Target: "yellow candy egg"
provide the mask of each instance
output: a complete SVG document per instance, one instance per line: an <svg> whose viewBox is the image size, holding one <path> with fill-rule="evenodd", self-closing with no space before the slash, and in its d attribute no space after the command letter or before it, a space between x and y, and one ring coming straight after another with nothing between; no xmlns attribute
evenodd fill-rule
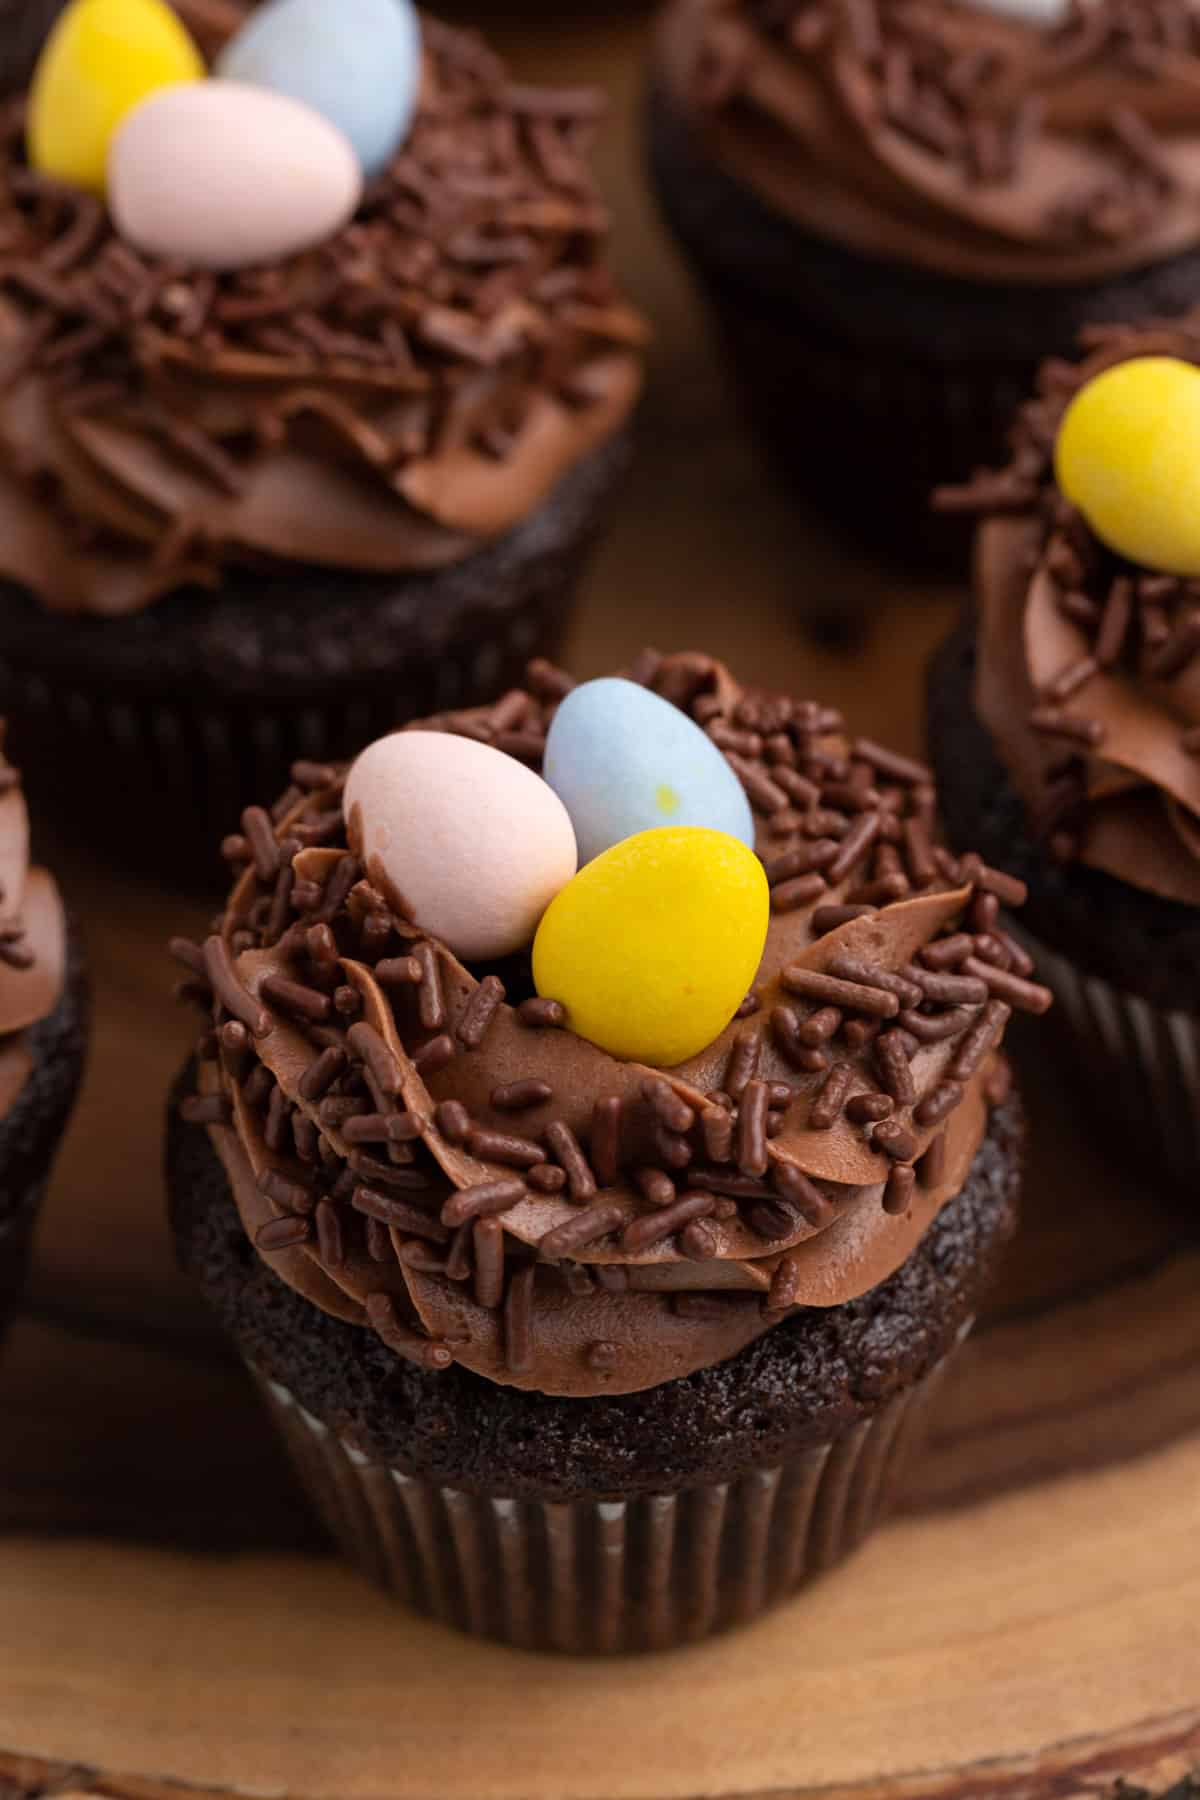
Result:
<svg viewBox="0 0 1200 1800"><path fill-rule="evenodd" d="M564 1003L569 1028L614 1056L670 1068L704 1049L728 1025L753 983L763 954L769 914L769 890L762 863L734 836L707 828L667 827L644 831L621 841L595 858L556 895L543 916L533 947L533 973L539 995Z"/></svg>
<svg viewBox="0 0 1200 1800"><path fill-rule="evenodd" d="M1129 359L1101 373L1080 390L1067 409L1059 431L1055 454L1056 476L1061 491L1078 508L1102 542L1121 555L1156 571L1186 576L1200 575L1200 368L1169 356Z"/></svg>
<svg viewBox="0 0 1200 1800"><path fill-rule="evenodd" d="M29 159L37 170L71 184L103 193L109 144L117 126L134 105L157 89L202 78L206 71L200 52L175 13L161 0L73 0L56 22L41 55L31 84L27 140Z"/></svg>

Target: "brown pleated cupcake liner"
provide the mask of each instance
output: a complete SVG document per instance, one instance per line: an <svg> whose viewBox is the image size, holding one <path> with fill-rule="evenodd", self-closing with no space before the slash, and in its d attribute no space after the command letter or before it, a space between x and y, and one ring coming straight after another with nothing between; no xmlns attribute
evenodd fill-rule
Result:
<svg viewBox="0 0 1200 1800"><path fill-rule="evenodd" d="M1086 1082L1097 1110L1102 1110L1111 1136L1144 1161L1148 1160L1187 1185L1181 1198L1188 1204L1200 1167L1200 1017L1188 1012L1163 1010L1097 976L1084 972L1026 932L1016 931L1037 963L1038 979L1053 991L1056 1003L1052 1018L1071 1048L1071 1065Z"/></svg>
<svg viewBox="0 0 1200 1800"><path fill-rule="evenodd" d="M474 1494L417 1479L376 1461L342 1440L277 1383L255 1377L303 1484L348 1561L407 1606L455 1629L524 1649L594 1655L665 1650L750 1622L850 1555L889 1510L921 1438L950 1357L844 1436L737 1479L674 1493L562 1503Z"/></svg>
<svg viewBox="0 0 1200 1800"><path fill-rule="evenodd" d="M336 761L415 716L484 703L522 680L529 658L556 654L574 599L570 589L541 589L508 610L501 609L434 652L414 655L357 683L331 681L326 692L299 699L194 694L177 685L154 692L122 692L84 667L50 679L9 661L2 690L13 755L21 762L32 807L102 846L106 860L121 861L168 879L223 885L227 879L217 849L249 803L271 803L288 785L295 760Z"/></svg>

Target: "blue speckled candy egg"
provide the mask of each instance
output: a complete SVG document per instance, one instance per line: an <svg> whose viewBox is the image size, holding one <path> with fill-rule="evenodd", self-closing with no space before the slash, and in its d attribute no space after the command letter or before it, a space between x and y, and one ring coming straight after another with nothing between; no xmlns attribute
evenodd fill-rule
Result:
<svg viewBox="0 0 1200 1800"><path fill-rule="evenodd" d="M562 701L547 736L543 775L565 805L575 829L581 866L620 841L651 828L674 826L705 827L730 834L752 849L755 835L751 809L742 786L715 745L688 715L642 686L621 678L603 678L579 685Z"/></svg>
<svg viewBox="0 0 1200 1800"><path fill-rule="evenodd" d="M271 89L302 101L337 125L352 143L367 176L377 172L390 158L411 126L421 80L421 40L417 12L411 0L265 0L223 49L213 72L224 78Z"/></svg>

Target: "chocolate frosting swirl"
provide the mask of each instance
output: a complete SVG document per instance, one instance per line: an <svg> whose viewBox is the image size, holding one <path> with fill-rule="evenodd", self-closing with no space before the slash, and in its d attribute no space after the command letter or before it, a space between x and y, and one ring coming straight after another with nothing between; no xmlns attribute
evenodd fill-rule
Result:
<svg viewBox="0 0 1200 1800"><path fill-rule="evenodd" d="M704 725L747 787L772 894L771 926L754 989L731 1025L701 1055L670 1071L621 1062L564 1028L562 1008L530 994L527 954L491 969L469 968L395 912L346 846L339 770L303 768L272 816L251 808L230 852L243 866L218 932L204 947L176 944L178 955L212 985L214 1014L190 1116L209 1125L248 1234L281 1278L334 1316L371 1326L399 1353L436 1368L457 1361L491 1380L566 1395L635 1391L725 1360L798 1306L833 1307L878 1285L906 1259L942 1205L960 1190L1005 1077L998 1050L1012 1006L1042 1010L1050 996L1028 979L1029 960L997 927L998 895L1019 903L1020 884L934 845L929 771L864 740L847 741L840 718L816 705L747 694L709 657L646 655L633 672ZM569 679L535 664L529 684L486 710L435 718L433 728L470 733L539 766L546 727Z"/></svg>
<svg viewBox="0 0 1200 1800"><path fill-rule="evenodd" d="M1200 905L1200 584L1142 569L1106 548L1056 487L1052 462L1059 423L1074 393L1103 370L1132 357L1165 355L1200 364L1200 312L1176 322L1091 330L1088 351L1076 365L1052 360L1040 370L1037 397L1021 411L1013 433L1013 461L1007 469L938 496L943 507L978 513L982 521L977 550L979 637L975 704L1039 834L1063 862L1076 860L1172 901Z"/></svg>
<svg viewBox="0 0 1200 1800"><path fill-rule="evenodd" d="M953 0L674 0L661 37L663 77L723 165L766 203L806 229L870 255L970 280L1065 283L1100 279L1194 248L1200 239L1200 16L1187 0L1083 0L1054 30Z"/></svg>
<svg viewBox="0 0 1200 1800"><path fill-rule="evenodd" d="M30 1029L50 1014L58 1002L65 981L67 946L65 915L57 886L45 868L30 867L28 815L18 773L0 752L0 1117L10 1110L33 1069L33 1059L28 1040Z"/></svg>
<svg viewBox="0 0 1200 1800"><path fill-rule="evenodd" d="M478 39L425 19L423 92L410 135L344 232L284 264L217 277L154 261L122 242L97 199L41 179L24 164L22 104L10 105L0 130L0 573L26 585L50 608L110 615L133 612L180 585L217 582L227 564L312 564L377 573L428 570L462 559L527 518L572 467L622 427L637 401L645 326L618 294L604 260L609 224L587 164L601 102L592 91L518 88Z"/></svg>

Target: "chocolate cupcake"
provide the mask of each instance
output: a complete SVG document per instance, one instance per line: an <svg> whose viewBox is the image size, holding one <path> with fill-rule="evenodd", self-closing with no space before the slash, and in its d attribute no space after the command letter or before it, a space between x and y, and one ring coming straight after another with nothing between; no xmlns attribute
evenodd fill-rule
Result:
<svg viewBox="0 0 1200 1800"><path fill-rule="evenodd" d="M155 140L180 162L176 207L147 220L149 109L264 104L353 175L350 140L299 100L222 78L154 92L121 124L108 156L112 212L98 196L29 164L19 102L5 116L0 154L0 349L6 374L0 406L0 695L12 718L14 743L48 802L70 803L73 829L94 824L108 851L188 872L235 823L246 793L278 791L293 759L327 760L416 713L488 699L514 680L530 654L557 641L582 563L604 521L622 468L640 380L641 322L616 293L604 256L609 222L589 175L588 153L601 102L593 92L521 88L477 38L422 19L423 72L408 135L366 183L348 221L290 253L249 261L242 229L279 230L282 208L242 219L231 201L229 245L212 241L213 217L186 205L189 134L160 125ZM290 211L330 197L319 181L281 180ZM211 130L204 155L226 154L236 133Z"/></svg>
<svg viewBox="0 0 1200 1800"><path fill-rule="evenodd" d="M447 747L442 829L399 842L387 804L433 806L438 793L387 785L408 733L376 745L354 766L342 823L343 773L258 816L254 847L213 938L175 951L213 993L209 1028L175 1095L167 1170L176 1246L258 1380L302 1477L348 1556L412 1606L472 1632L531 1647L587 1652L661 1649L748 1620L848 1554L892 1504L947 1361L968 1329L1015 1220L1022 1122L1000 1046L1011 1009L1045 1002L993 918L994 890L1012 886L977 860L961 865L932 839L933 791L925 768L844 731L839 717L816 704L747 693L707 656L646 654L627 680L582 686L542 664L495 708L439 717L413 735L425 757ZM448 936L507 928L491 895L549 883L545 835L508 816L519 856L470 818L451 734L466 734L472 753L507 741L528 766L504 777L564 798L588 862L501 959L465 958L408 917L438 909ZM745 957L754 985L696 1052L667 1067L600 1046L686 1016ZM596 690L607 690L613 734L590 812L559 730L570 709L577 750L585 697L595 723ZM728 760L756 856L732 830L699 824L719 783L687 779L714 747ZM677 854L694 860L658 919L619 885L622 868L652 882ZM548 979L583 895L594 960ZM696 904L711 856L743 878L740 934L715 887ZM658 931L692 948L673 971L663 951L637 980L637 947ZM464 836L475 850L473 890L441 881ZM631 696L659 710L661 730L620 731ZM624 835L640 807L672 810L677 826ZM594 853L600 816L611 848Z"/></svg>
<svg viewBox="0 0 1200 1800"><path fill-rule="evenodd" d="M29 866L29 823L19 774L0 754L0 1337L6 1329L25 1273L37 1210L78 1089L83 1065L87 1024L87 1005L81 946L67 919L57 887L46 869Z"/></svg>
<svg viewBox="0 0 1200 1800"><path fill-rule="evenodd" d="M1156 504L1169 493L1189 512L1186 464L1139 465L1131 459L1153 455L1140 388L1167 379L1167 405L1154 429L1178 427L1200 359L1200 314L1177 323L1091 333L1081 361L1046 363L1034 398L1018 413L1009 468L942 497L945 504L979 516L975 612L934 660L930 683L930 733L948 833L956 846L970 844L1029 888L1020 934L1036 948L1040 971L1058 998L1057 1023L1070 1040L1065 1066L1086 1077L1112 1143L1192 1184L1200 1162L1200 681L1200 582L1171 572L1155 548L1165 520L1157 518L1144 542L1118 549L1122 492L1139 527L1155 520ZM1072 486L1080 453L1105 491L1092 522L1061 486L1055 462Z"/></svg>
<svg viewBox="0 0 1200 1800"><path fill-rule="evenodd" d="M1174 0L1147 5L936 1L919 9L894 0L669 0L658 42L649 112L653 177L667 218L708 295L753 421L777 463L865 545L918 558L945 558L960 548L958 534L927 519L928 492L1002 456L1007 421L1044 355L1068 354L1078 329L1095 321L1134 321L1182 309L1200 297L1200 137L1190 96L1197 78L1200 30L1191 8Z"/></svg>

